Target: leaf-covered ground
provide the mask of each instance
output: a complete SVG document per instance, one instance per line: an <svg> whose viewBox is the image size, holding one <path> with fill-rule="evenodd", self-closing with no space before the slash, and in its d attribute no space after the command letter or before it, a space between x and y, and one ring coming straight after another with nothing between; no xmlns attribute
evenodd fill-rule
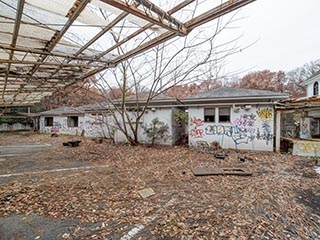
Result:
<svg viewBox="0 0 320 240"><path fill-rule="evenodd" d="M91 140L78 137L60 136L56 138L40 134L18 133L16 134L0 134L0 145L47 143L53 146L43 151L13 157L0 161L0 174L28 172L41 172L18 176L0 177L0 233L4 230L9 237L10 227L14 231L19 223L14 218L29 219L35 229L40 221L34 219L42 218L48 221L73 221L69 228L62 228L61 232L56 231L56 238L67 239L320 239L320 174L315 173L314 166L309 159L296 156L257 152L241 152L229 151L226 160L215 159L212 154L196 152L184 147L158 147L115 145L108 141L98 144ZM222 167L244 167L253 172L253 176L218 176L194 177L190 168L199 166ZM152 188L156 194L144 200L137 192L145 188ZM72 148L62 146L63 141L82 139L79 147ZM72 167L75 168L85 166L96 167L59 172L42 172L40 171ZM45 239L42 235L50 224L41 226L45 230L31 233L28 239ZM250 157L253 161L240 162L238 157Z"/></svg>

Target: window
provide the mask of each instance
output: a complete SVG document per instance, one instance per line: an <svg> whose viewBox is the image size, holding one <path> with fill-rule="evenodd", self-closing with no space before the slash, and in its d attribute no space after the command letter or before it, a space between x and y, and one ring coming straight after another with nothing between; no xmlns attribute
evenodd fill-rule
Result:
<svg viewBox="0 0 320 240"><path fill-rule="evenodd" d="M222 107L224 108L219 108L219 122L230 122L230 108L228 107Z"/></svg>
<svg viewBox="0 0 320 240"><path fill-rule="evenodd" d="M215 108L205 108L204 111L204 121L207 122L215 122Z"/></svg>
<svg viewBox="0 0 320 240"><path fill-rule="evenodd" d="M67 121L68 128L69 127L78 127L78 116L68 116Z"/></svg>
<svg viewBox="0 0 320 240"><path fill-rule="evenodd" d="M314 96L318 96L319 94L319 86L318 82L315 82L313 86L313 94Z"/></svg>
<svg viewBox="0 0 320 240"><path fill-rule="evenodd" d="M48 127L52 127L53 125L53 117L45 117L44 122L45 122L45 126Z"/></svg>

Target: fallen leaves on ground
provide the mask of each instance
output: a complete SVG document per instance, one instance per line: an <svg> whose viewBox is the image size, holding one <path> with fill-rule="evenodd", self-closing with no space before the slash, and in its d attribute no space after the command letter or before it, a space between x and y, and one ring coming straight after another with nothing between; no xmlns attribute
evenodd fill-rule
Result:
<svg viewBox="0 0 320 240"><path fill-rule="evenodd" d="M31 143L51 143L54 147L46 152L35 153L36 159L40 161L50 158L50 162L58 161L67 163L70 158L74 160L92 165L106 165L110 167L67 172L42 174L36 177L30 175L11 178L8 183L0 185L0 216L4 217L16 214L38 214L63 219L80 219L84 222L102 222L106 227L110 223L119 223L142 224L150 229L153 238L170 237L178 239L307 239L317 239L320 235L320 221L319 198L315 198L314 204L308 204L307 198L312 194L319 197L320 189L319 182L320 176L306 159L297 156L258 152L241 152L229 151L226 159L222 160L215 159L212 154L193 151L185 147L156 147L120 145L115 145L107 141L99 145L88 139L83 139L79 147L71 148L62 146L62 142L80 138L67 136L51 138L47 135L35 134L24 138ZM194 177L191 171L191 167L244 167L253 172L252 177L234 176L218 176ZM93 239L110 235L110 227L95 229ZM152 188L156 194L144 200L137 192L144 188ZM237 157L247 156L253 161L240 162ZM7 143L13 143L15 137L7 137ZM77 238L71 235L68 239Z"/></svg>

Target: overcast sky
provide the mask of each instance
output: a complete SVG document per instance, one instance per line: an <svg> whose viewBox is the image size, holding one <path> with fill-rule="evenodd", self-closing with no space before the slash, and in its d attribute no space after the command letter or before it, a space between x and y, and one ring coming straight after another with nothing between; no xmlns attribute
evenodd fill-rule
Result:
<svg viewBox="0 0 320 240"><path fill-rule="evenodd" d="M239 46L246 46L247 44L258 40L256 44L240 53L233 56L228 59L228 64L225 68L227 72L232 71L244 70L245 72L258 70L269 69L273 71L282 70L288 71L301 66L305 63L320 58L320 0L257 0L242 9L239 13L238 17L247 17L237 23L238 30L243 36L239 42Z"/></svg>

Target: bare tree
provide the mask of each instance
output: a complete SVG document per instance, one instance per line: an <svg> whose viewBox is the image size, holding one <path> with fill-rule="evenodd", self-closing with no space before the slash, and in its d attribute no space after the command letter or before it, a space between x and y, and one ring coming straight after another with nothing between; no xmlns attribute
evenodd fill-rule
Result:
<svg viewBox="0 0 320 240"><path fill-rule="evenodd" d="M98 81L95 81L95 87L99 89L105 100L102 104L109 110L108 114L112 116L113 120L105 123L122 132L128 141L133 145L139 144L138 132L142 118L149 107L152 100L161 96L174 86L192 83L212 74L213 69L220 69L222 64L226 57L239 51L237 44L237 38L227 41L222 40L219 36L236 20L234 14L226 21L219 19L214 22L199 29L195 29L187 36L183 38L176 38L156 46L143 54L122 62L115 69L109 69L103 73L99 73ZM125 30L126 22L124 21L122 27L118 32L111 31L113 39L117 44L120 40L120 37ZM132 46L127 45L123 45L117 49L118 54L129 51ZM114 99L112 92L120 93L120 98ZM141 38L141 43L145 40Z"/></svg>

